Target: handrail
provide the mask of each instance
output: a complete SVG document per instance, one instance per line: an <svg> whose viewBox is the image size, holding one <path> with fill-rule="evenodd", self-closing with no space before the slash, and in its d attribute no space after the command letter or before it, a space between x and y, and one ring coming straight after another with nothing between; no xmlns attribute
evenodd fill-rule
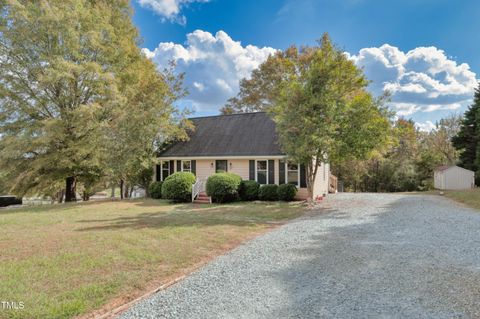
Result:
<svg viewBox="0 0 480 319"><path fill-rule="evenodd" d="M197 179L195 183L192 186L192 202L194 202L195 198L198 196L202 189L203 183L203 181L199 179Z"/></svg>

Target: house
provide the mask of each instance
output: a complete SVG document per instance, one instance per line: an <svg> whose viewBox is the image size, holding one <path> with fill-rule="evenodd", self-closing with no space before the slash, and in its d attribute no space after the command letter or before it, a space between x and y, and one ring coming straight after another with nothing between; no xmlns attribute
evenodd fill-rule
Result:
<svg viewBox="0 0 480 319"><path fill-rule="evenodd" d="M475 187L475 174L473 171L469 170L456 166L440 166L434 170L434 186L436 189L447 190L453 190L470 189Z"/></svg>
<svg viewBox="0 0 480 319"><path fill-rule="evenodd" d="M189 140L175 143L170 146L160 153L158 157L158 163L155 168L155 180L162 181L169 175L179 171L191 172L196 175L197 181L204 185L208 177L217 172L230 172L238 175L245 180L254 180L261 184L279 184L290 183L296 185L298 190L297 199L306 199L308 195L306 185L305 166L287 160L286 154L280 148L274 122L264 111L254 113L248 113L190 118L196 128L189 135ZM328 191L330 173L329 164L322 163L318 170L313 190L314 197L326 195Z"/></svg>

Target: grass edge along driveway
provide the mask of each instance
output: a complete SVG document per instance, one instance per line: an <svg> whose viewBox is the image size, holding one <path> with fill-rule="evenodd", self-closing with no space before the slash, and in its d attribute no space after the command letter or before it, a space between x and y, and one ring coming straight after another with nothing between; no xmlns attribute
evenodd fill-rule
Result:
<svg viewBox="0 0 480 319"><path fill-rule="evenodd" d="M23 302L24 308L20 310L10 310L0 309L0 318L69 318L75 316L91 314L95 310L107 310L133 299L173 278L189 272L200 265L234 247L246 240L266 231L274 226L300 215L304 209L301 204L273 203L236 203L225 205L214 205L170 204L164 201L152 200L132 200L128 201L98 202L0 210L0 300L12 302Z"/></svg>

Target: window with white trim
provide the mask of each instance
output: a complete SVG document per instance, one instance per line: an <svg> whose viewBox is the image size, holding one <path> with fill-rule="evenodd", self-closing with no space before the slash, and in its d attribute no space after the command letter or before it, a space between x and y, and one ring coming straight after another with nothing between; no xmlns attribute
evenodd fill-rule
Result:
<svg viewBox="0 0 480 319"><path fill-rule="evenodd" d="M189 160L182 160L182 172L191 172L191 161Z"/></svg>
<svg viewBox="0 0 480 319"><path fill-rule="evenodd" d="M256 181L260 184L268 184L268 161L266 160L257 160L256 163Z"/></svg>
<svg viewBox="0 0 480 319"><path fill-rule="evenodd" d="M299 187L300 175L299 165L297 163L287 162L286 165L286 180L288 184L292 184L297 186L298 187Z"/></svg>
<svg viewBox="0 0 480 319"><path fill-rule="evenodd" d="M163 161L161 165L161 174L162 172L161 179L162 181L169 176L170 172L170 162L168 161Z"/></svg>

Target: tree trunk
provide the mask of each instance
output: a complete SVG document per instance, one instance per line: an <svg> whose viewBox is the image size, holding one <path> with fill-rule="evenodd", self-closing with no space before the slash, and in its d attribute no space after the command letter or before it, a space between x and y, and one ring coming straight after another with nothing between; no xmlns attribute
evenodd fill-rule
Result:
<svg viewBox="0 0 480 319"><path fill-rule="evenodd" d="M127 199L129 198L129 185L125 184L124 187L124 198Z"/></svg>
<svg viewBox="0 0 480 319"><path fill-rule="evenodd" d="M124 181L122 178L120 181L120 196L123 201L124 198Z"/></svg>
<svg viewBox="0 0 480 319"><path fill-rule="evenodd" d="M111 198L114 198L115 196L115 187L112 183L111 190Z"/></svg>
<svg viewBox="0 0 480 319"><path fill-rule="evenodd" d="M66 202L76 202L76 176L66 177L65 201Z"/></svg>
<svg viewBox="0 0 480 319"><path fill-rule="evenodd" d="M305 170L307 189L307 200L310 204L314 202L313 193L313 189L314 181L316 176L317 170L312 167L314 166L310 163L306 165L305 166Z"/></svg>
<svg viewBox="0 0 480 319"><path fill-rule="evenodd" d="M83 201L89 201L89 197L90 197L89 193L86 191L84 191L83 194Z"/></svg>
<svg viewBox="0 0 480 319"><path fill-rule="evenodd" d="M134 190L134 186L133 185L130 189L129 196L129 198L132 198L132 195Z"/></svg>
<svg viewBox="0 0 480 319"><path fill-rule="evenodd" d="M64 196L65 194L65 190L63 189L57 193L57 201L58 203L62 203L63 201Z"/></svg>

